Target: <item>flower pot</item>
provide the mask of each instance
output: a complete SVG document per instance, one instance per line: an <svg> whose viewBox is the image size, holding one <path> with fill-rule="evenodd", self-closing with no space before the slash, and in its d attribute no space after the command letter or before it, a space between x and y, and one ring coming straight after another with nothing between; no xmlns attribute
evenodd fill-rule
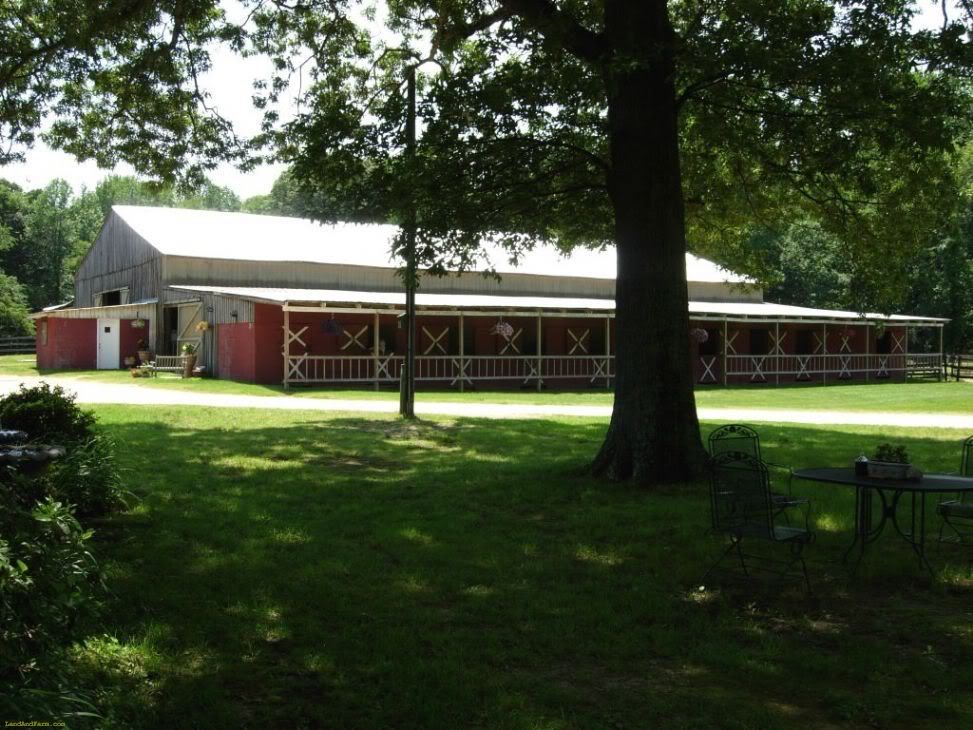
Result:
<svg viewBox="0 0 973 730"><path fill-rule="evenodd" d="M910 464L906 464L890 462L869 461L867 465L868 469L868 474L869 478L884 479L905 480L911 477L912 468Z"/></svg>
<svg viewBox="0 0 973 730"><path fill-rule="evenodd" d="M148 365L152 360L152 355L151 351L147 350L139 350L138 353L140 364L144 365Z"/></svg>
<svg viewBox="0 0 973 730"><path fill-rule="evenodd" d="M197 356L194 352L193 354L187 354L183 355L183 378L191 378L197 361Z"/></svg>

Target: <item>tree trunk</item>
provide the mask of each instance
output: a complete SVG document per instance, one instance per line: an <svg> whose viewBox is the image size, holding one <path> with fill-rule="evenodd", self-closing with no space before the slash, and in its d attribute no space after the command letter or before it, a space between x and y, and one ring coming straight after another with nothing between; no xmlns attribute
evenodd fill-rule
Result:
<svg viewBox="0 0 973 730"><path fill-rule="evenodd" d="M674 35L664 0L606 0L605 32L614 51L603 72L607 86L611 169L608 182L614 208L618 271L616 280L615 393L613 413L606 439L592 467L596 474L648 483L684 481L699 475L705 463L695 405L690 353L685 231L679 155L673 48Z"/></svg>

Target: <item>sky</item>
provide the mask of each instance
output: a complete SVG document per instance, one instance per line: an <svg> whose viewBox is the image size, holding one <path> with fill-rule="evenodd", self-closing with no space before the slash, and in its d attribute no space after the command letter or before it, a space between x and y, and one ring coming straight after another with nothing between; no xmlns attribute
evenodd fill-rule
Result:
<svg viewBox="0 0 973 730"><path fill-rule="evenodd" d="M213 53L213 67L206 80L206 87L211 95L211 103L224 116L232 121L240 134L254 133L259 130L260 114L251 105L253 79L268 77L269 61L263 58L241 58L228 50L216 49ZM49 148L40 141L35 147L27 151L25 162L0 167L0 177L13 181L25 189L41 188L55 178L66 179L77 192L83 187L92 188L108 174L132 175L135 171L125 163L111 170L101 169L92 161L80 163L72 156ZM223 164L210 173L210 178L217 184L231 188L241 199L269 193L274 182L285 167L279 164L266 164L244 173L229 165ZM942 21L940 0L921 0L920 5L921 15L916 18L917 27L938 27ZM286 117L288 109L284 108L280 111ZM228 6L229 13L237 10Z"/></svg>

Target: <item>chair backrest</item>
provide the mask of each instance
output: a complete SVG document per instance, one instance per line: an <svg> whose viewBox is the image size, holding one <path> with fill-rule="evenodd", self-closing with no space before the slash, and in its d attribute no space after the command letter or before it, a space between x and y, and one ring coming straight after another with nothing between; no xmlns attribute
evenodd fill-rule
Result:
<svg viewBox="0 0 973 730"><path fill-rule="evenodd" d="M973 477L973 435L964 441L962 452L962 456L960 474L963 476Z"/></svg>
<svg viewBox="0 0 973 730"><path fill-rule="evenodd" d="M973 435L963 442L960 476L973 477ZM973 495L968 492L959 492L958 497L959 501L964 504L973 500Z"/></svg>
<svg viewBox="0 0 973 730"><path fill-rule="evenodd" d="M711 432L708 440L710 456L714 458L724 453L742 453L750 456L759 461L762 460L759 437L756 431L748 426L740 424L730 424L719 428Z"/></svg>
<svg viewBox="0 0 973 730"><path fill-rule="evenodd" d="M771 538L773 534L773 511L767 467L758 459L749 454L741 452L726 452L716 455L712 460L711 483L711 512L713 529L717 532Z"/></svg>

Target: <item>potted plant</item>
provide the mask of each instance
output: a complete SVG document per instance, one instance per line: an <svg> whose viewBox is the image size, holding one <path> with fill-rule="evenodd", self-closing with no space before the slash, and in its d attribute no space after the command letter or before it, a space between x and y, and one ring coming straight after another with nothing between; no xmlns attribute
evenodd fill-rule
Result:
<svg viewBox="0 0 973 730"><path fill-rule="evenodd" d="M137 344L138 355L140 363L143 365L148 365L152 360L152 354L148 347L147 343L145 339L140 339Z"/></svg>
<svg viewBox="0 0 973 730"><path fill-rule="evenodd" d="M197 346L191 343L184 343L181 349L183 360L183 378L191 378L194 370L197 358Z"/></svg>
<svg viewBox="0 0 973 730"><path fill-rule="evenodd" d="M894 445L890 443L883 443L878 446L872 459L867 462L868 476L872 478L885 479L920 479L922 474L909 463L909 457L904 445Z"/></svg>

